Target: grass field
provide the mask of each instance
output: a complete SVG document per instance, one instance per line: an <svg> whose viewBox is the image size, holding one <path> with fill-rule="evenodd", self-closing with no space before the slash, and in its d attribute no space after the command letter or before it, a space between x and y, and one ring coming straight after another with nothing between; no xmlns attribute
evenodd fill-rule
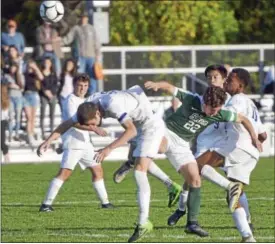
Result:
<svg viewBox="0 0 275 244"><path fill-rule="evenodd" d="M1 242L126 242L129 236L133 233L138 211L136 200L136 191L132 173L119 186L112 182L112 173L121 164L104 162L106 184L110 201L118 207L112 210L99 208L99 203L91 186L89 171L82 172L78 168L68 182L63 186L53 206L56 211L48 213L39 213L38 210L46 192L50 181L59 168L59 164L28 164L6 165L2 166L2 175L1 238ZM186 221L186 217L179 221L178 225L174 227L167 227L167 218L174 209L167 208L167 191L161 182L150 176L150 180L152 192L150 218L154 225L154 231L144 238L141 242L239 242L241 239L237 231L234 227L233 222L225 201L225 192L217 187L205 181L203 183L200 223L210 233L210 237L202 238L185 234L183 227ZM259 242L274 242L274 158L269 158L260 160L257 167L252 176L251 185L246 189L250 203L256 238ZM178 183L182 182L181 178L174 170L167 160L157 162Z"/></svg>

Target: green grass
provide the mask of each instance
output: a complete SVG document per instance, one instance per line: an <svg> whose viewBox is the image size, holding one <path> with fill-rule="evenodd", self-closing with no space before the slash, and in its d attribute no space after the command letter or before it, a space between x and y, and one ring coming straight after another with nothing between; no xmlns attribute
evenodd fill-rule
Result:
<svg viewBox="0 0 275 244"><path fill-rule="evenodd" d="M2 217L1 226L2 230L1 237L2 242L126 242L128 238L133 232L138 212L136 201L136 189L132 173L119 185L114 184L112 180L113 171L121 164L104 162L105 179L110 201L116 205L117 209L100 209L96 196L91 185L90 172L77 169L67 183L62 188L53 206L56 211L49 213L39 213L38 209L46 193L49 183L59 168L59 164L28 164L6 165L2 166L2 200L1 213ZM209 238L201 238L184 234L184 227L186 217L179 221L178 225L174 227L167 227L167 218L174 209L167 208L167 191L161 182L150 176L150 181L152 192L151 201L150 218L154 225L154 231L144 238L141 242L239 242L241 238L235 228L225 201L225 192L217 187L205 181L203 182L200 221L201 225L211 234ZM274 158L261 159L252 176L251 185L246 189L250 204L255 231L255 237L261 242L274 242ZM179 183L183 182L181 178L166 160L157 162L166 173Z"/></svg>

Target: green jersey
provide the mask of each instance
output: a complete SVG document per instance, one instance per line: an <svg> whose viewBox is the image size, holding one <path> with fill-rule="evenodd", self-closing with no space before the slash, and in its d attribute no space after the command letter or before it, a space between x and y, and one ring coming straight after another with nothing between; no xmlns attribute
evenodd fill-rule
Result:
<svg viewBox="0 0 275 244"><path fill-rule="evenodd" d="M190 141L208 126L213 123L218 122L235 122L237 117L236 113L226 110L220 110L217 115L213 116L207 116L202 110L202 98L195 94L189 92L183 91L177 88L176 89L174 94L182 103L181 107L177 109L177 111L167 118L165 122L168 129L172 131L180 137L186 141Z"/></svg>

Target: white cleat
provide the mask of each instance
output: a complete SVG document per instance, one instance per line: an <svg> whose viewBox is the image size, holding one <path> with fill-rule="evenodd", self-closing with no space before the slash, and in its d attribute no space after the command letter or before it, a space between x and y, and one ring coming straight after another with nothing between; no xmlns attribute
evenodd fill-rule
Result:
<svg viewBox="0 0 275 244"><path fill-rule="evenodd" d="M249 236L247 237L243 237L242 240L243 243L256 243L256 241L254 237L253 236Z"/></svg>
<svg viewBox="0 0 275 244"><path fill-rule="evenodd" d="M242 192L243 186L243 184L238 182L231 182L229 186L228 192L229 200L229 208L232 213L234 212L238 205L239 199Z"/></svg>

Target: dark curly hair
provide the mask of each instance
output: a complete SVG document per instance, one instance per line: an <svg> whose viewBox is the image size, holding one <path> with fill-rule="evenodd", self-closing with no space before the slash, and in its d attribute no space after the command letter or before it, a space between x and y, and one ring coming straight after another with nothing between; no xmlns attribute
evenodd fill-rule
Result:
<svg viewBox="0 0 275 244"><path fill-rule="evenodd" d="M247 87L250 83L251 85L251 80L249 72L245 69L241 68L235 68L233 69L232 69L231 73L235 73L236 74L238 78L244 86L245 87Z"/></svg>
<svg viewBox="0 0 275 244"><path fill-rule="evenodd" d="M210 106L214 108L218 107L224 104L226 100L227 96L225 91L221 88L219 87L208 87L203 96L203 99L205 104Z"/></svg>

